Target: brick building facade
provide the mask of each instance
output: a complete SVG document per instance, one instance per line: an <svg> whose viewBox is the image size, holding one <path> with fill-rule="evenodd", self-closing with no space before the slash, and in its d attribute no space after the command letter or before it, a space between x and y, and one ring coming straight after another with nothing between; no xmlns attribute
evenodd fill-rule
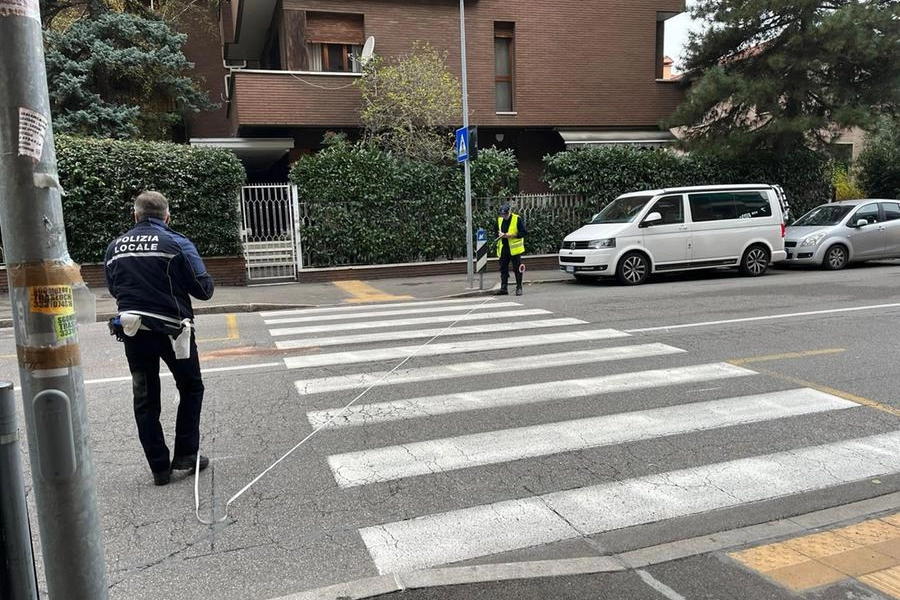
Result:
<svg viewBox="0 0 900 600"><path fill-rule="evenodd" d="M670 135L657 127L682 99L682 91L670 80L664 79L663 34L665 20L684 10L684 0L466 0L467 76L470 125L478 125L480 145L514 149L519 161L521 191L541 191L542 156L582 143L663 143ZM352 137L358 133L360 96L352 81L360 76L356 58L368 38L375 39L375 53L388 58L409 53L414 42L422 41L447 54L448 68L460 78L459 9L458 0L223 0L220 5L222 40L190 35L186 52L202 76L213 100L222 100L221 108L190 119L188 132L192 143L232 147L244 161L253 180L284 180L291 161L303 153L318 150L325 131L347 131ZM211 47L223 49L213 55Z"/></svg>

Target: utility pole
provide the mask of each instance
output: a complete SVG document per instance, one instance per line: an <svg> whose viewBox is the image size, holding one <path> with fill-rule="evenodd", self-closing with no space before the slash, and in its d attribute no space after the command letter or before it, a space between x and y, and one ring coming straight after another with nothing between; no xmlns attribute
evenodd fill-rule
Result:
<svg viewBox="0 0 900 600"><path fill-rule="evenodd" d="M104 600L108 598L105 559L94 485L94 469L90 451L83 378L72 285L81 282L80 269L68 256L64 227L44 61L39 0L0 0L0 221L9 286L33 485L48 594L52 600Z"/></svg>
<svg viewBox="0 0 900 600"><path fill-rule="evenodd" d="M471 190L471 181L470 162L467 158L464 162L465 194L466 228L467 268L467 288L474 289L474 283L473 223ZM459 0L460 28L462 97L463 127L467 133L466 146L469 144L468 134L469 128L467 91L467 69L465 23L464 0Z"/></svg>

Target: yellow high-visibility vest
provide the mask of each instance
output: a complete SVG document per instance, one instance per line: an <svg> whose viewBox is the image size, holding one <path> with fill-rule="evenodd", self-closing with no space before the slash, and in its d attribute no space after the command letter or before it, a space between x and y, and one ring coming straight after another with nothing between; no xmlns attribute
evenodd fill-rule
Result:
<svg viewBox="0 0 900 600"><path fill-rule="evenodd" d="M510 255L516 255L523 254L525 250L524 242L524 238L517 237L518 233L518 220L519 216L515 213L512 213L509 227L507 234L513 237L507 239L509 243ZM501 256L502 250L503 238L497 240L497 256ZM503 218L498 216L498 231L501 231Z"/></svg>

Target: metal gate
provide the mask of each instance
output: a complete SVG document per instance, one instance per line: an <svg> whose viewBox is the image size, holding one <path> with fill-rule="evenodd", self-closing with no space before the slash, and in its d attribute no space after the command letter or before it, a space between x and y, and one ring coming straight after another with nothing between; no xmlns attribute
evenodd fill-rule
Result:
<svg viewBox="0 0 900 600"><path fill-rule="evenodd" d="M257 184L242 187L241 198L242 228L241 234L249 282L276 281L296 280L298 268L302 268L298 215L299 209L297 187L285 184Z"/></svg>

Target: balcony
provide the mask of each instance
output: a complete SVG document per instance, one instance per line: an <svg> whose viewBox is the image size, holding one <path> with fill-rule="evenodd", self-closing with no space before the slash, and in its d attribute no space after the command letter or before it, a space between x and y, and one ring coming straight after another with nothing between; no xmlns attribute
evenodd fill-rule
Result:
<svg viewBox="0 0 900 600"><path fill-rule="evenodd" d="M359 126L360 93L354 82L359 78L359 74L246 70L236 70L231 73L229 114L232 122L239 126L332 127L355 127Z"/></svg>

